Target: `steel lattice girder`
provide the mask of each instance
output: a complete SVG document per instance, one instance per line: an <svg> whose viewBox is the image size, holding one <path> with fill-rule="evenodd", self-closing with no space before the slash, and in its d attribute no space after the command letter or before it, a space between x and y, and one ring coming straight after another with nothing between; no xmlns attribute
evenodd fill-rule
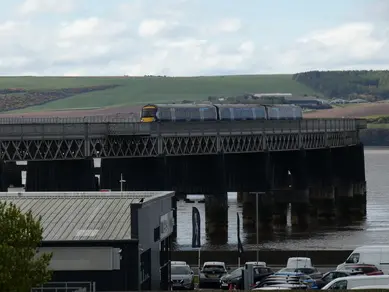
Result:
<svg viewBox="0 0 389 292"><path fill-rule="evenodd" d="M223 153L243 153L269 151L280 151L304 149L317 149L329 147L342 147L359 143L358 133L356 131L352 132L308 133L292 133L245 135L217 136L175 137L110 136L106 138L62 140L34 140L0 141L1 160L10 161L37 160L49 160L80 159L88 157L152 157L160 155L174 156L189 155L201 155Z"/></svg>

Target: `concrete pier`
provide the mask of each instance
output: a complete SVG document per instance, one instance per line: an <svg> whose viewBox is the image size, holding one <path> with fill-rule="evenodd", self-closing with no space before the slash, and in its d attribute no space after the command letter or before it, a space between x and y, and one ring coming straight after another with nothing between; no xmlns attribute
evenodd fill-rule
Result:
<svg viewBox="0 0 389 292"><path fill-rule="evenodd" d="M286 226L287 222L288 203L276 203L278 202L274 203L273 212L273 225L279 227L281 227Z"/></svg>
<svg viewBox="0 0 389 292"><path fill-rule="evenodd" d="M96 191L96 183L94 171L94 164L92 158L88 158L81 160L69 160L47 161L29 161L27 165L26 191Z"/></svg>
<svg viewBox="0 0 389 292"><path fill-rule="evenodd" d="M342 182L337 186L335 188L335 200L337 217L339 218L348 219L350 216L350 211L353 204L354 197L353 196L353 184L350 182Z"/></svg>
<svg viewBox="0 0 389 292"><path fill-rule="evenodd" d="M173 215L174 223L173 232L172 236L175 241L177 238L177 206L178 198L175 196L173 196L172 199L172 205Z"/></svg>
<svg viewBox="0 0 389 292"><path fill-rule="evenodd" d="M237 201L238 203L242 203L243 202L244 192L237 192Z"/></svg>
<svg viewBox="0 0 389 292"><path fill-rule="evenodd" d="M260 229L269 227L272 225L274 204L273 196L271 193L255 192L249 192L244 194L243 203L243 227L250 229L255 228L258 220L258 226ZM256 217L258 207L258 219ZM257 195L258 197L258 205L256 205L257 201Z"/></svg>
<svg viewBox="0 0 389 292"><path fill-rule="evenodd" d="M366 183L364 182L360 182L358 183L354 183L353 188L353 201L350 210L351 215L356 217L358 218L362 218L366 216L366 207L367 203L366 188Z"/></svg>
<svg viewBox="0 0 389 292"><path fill-rule="evenodd" d="M228 207L227 192L222 194L205 194L205 224L206 236L208 237L210 244L221 245L228 243Z"/></svg>

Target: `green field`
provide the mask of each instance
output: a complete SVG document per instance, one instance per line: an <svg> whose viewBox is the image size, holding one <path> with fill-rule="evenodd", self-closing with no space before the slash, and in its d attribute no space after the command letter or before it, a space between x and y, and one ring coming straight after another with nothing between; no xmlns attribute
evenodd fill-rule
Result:
<svg viewBox="0 0 389 292"><path fill-rule="evenodd" d="M292 79L292 75L244 75L242 76L184 77L0 77L0 89L8 88L45 91L68 88L74 88L115 84L120 86L115 88L76 95L59 100L49 102L42 105L29 107L25 109L18 110L18 112L27 112L76 108L107 107L122 105L133 105L151 102L160 102L207 99L208 96L234 96L246 93L291 93L297 95L310 94L317 94L314 90Z"/></svg>

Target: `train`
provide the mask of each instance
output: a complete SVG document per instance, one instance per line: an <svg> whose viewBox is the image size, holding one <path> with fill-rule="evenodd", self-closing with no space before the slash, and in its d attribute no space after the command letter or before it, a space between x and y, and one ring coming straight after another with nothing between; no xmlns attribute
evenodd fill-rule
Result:
<svg viewBox="0 0 389 292"><path fill-rule="evenodd" d="M166 122L201 121L229 121L252 120L298 120L303 118L303 112L300 106L292 105L272 105L250 104L148 104L143 106L140 114L141 122Z"/></svg>

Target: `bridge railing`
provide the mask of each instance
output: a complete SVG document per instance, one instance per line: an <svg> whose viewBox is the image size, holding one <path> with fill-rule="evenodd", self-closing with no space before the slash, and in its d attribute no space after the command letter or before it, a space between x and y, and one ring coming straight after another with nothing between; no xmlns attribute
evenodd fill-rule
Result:
<svg viewBox="0 0 389 292"><path fill-rule="evenodd" d="M0 125L0 139L4 140L9 139L13 139L18 140L23 139L80 139L105 137L109 135L164 135L168 136L185 135L228 135L244 133L244 134L277 133L323 132L352 131L358 130L366 126L366 122L353 119L333 119L329 120L317 119L291 120L277 120L226 122L222 121L214 122L194 122L172 123L139 123L117 122L93 123L36 123L4 124Z"/></svg>
<svg viewBox="0 0 389 292"><path fill-rule="evenodd" d="M90 123L135 123L139 122L139 115L135 114L117 114L113 115L99 115L79 117L60 117L56 116L44 117L30 117L26 116L14 117L0 117L0 125L17 124L67 124Z"/></svg>

